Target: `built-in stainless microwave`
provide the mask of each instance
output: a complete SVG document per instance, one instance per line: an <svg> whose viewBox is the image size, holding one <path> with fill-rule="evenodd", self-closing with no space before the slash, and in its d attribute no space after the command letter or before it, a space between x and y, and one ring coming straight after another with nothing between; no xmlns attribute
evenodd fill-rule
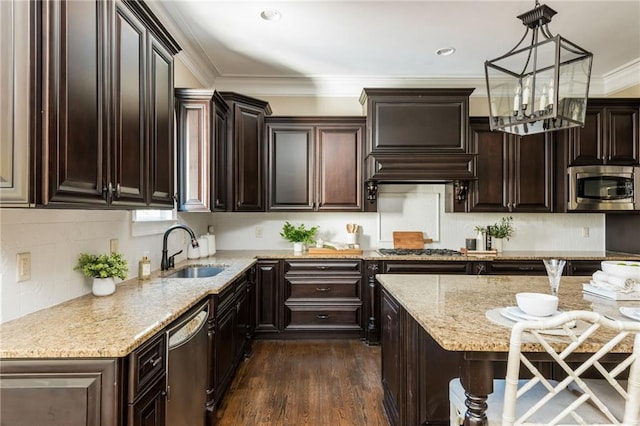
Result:
<svg viewBox="0 0 640 426"><path fill-rule="evenodd" d="M577 166L568 168L569 180L569 192L568 209L572 211L621 211L640 210L640 166L634 166L593 165L595 166Z"/></svg>

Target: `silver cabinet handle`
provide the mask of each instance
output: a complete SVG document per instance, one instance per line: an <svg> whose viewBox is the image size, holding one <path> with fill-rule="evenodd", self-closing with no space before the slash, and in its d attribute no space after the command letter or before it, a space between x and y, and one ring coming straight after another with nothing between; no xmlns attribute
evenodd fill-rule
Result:
<svg viewBox="0 0 640 426"><path fill-rule="evenodd" d="M325 319L328 319L330 316L327 314L319 314L315 316L317 317L315 318L323 320Z"/></svg>
<svg viewBox="0 0 640 426"><path fill-rule="evenodd" d="M321 292L327 292L331 291L331 288L316 288L316 291Z"/></svg>

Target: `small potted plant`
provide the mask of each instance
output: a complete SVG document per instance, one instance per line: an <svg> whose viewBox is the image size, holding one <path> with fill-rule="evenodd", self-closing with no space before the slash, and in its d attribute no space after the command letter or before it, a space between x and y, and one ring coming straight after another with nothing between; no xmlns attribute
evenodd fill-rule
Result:
<svg viewBox="0 0 640 426"><path fill-rule="evenodd" d="M310 229L306 229L305 225L301 224L297 227L286 221L280 234L286 240L293 243L294 247L294 252L299 253L303 251L304 245L313 242L316 233L319 227L317 226L311 227Z"/></svg>
<svg viewBox="0 0 640 426"><path fill-rule="evenodd" d="M126 279L128 271L127 262L123 255L118 253L105 254L95 255L96 254L81 253L78 259L78 264L73 268L82 272L85 276L93 278L92 291L95 296L104 296L109 295L115 292L115 287L114 276L122 280Z"/></svg>
<svg viewBox="0 0 640 426"><path fill-rule="evenodd" d="M502 251L503 239L509 239L515 231L513 224L513 218L510 216L506 217L502 217L500 222L496 223L488 228L488 232L492 239L492 247L497 249L497 251Z"/></svg>

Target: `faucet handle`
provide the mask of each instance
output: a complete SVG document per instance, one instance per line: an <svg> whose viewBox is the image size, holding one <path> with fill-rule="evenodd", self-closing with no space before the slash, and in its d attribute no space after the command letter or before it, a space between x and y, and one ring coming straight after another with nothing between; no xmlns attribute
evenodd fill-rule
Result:
<svg viewBox="0 0 640 426"><path fill-rule="evenodd" d="M183 250L181 250L177 252L170 256L169 255L168 262L168 268L174 268L175 266L175 264L174 257L179 254L183 252Z"/></svg>

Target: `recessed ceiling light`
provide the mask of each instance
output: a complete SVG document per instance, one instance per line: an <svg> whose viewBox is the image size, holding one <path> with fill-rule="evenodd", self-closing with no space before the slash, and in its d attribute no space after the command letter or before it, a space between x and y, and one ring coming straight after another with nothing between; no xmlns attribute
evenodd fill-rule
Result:
<svg viewBox="0 0 640 426"><path fill-rule="evenodd" d="M451 47L447 47L443 48L437 49L435 53L439 56L448 56L453 54L456 50L455 48Z"/></svg>
<svg viewBox="0 0 640 426"><path fill-rule="evenodd" d="M276 21L280 20L282 16L280 12L278 10L272 9L266 9L260 13L261 18L267 21Z"/></svg>

